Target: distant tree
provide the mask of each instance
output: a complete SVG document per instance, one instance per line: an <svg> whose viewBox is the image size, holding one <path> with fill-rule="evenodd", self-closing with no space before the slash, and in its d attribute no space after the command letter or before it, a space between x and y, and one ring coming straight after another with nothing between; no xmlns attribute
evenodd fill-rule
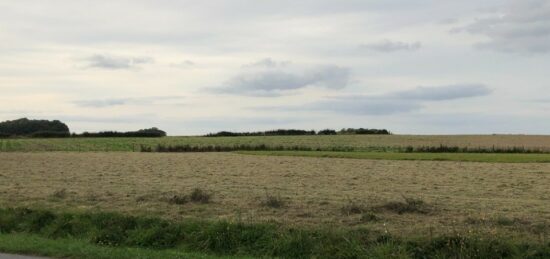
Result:
<svg viewBox="0 0 550 259"><path fill-rule="evenodd" d="M89 138L98 137L164 137L167 135L166 132L159 129L155 127L147 129L142 129L137 131L121 132L113 131L93 132L95 133L88 132L84 132L81 134L73 134L72 137L85 137Z"/></svg>
<svg viewBox="0 0 550 259"><path fill-rule="evenodd" d="M321 130L316 133L319 135L335 135L338 133L334 130L330 129L323 129L325 130Z"/></svg>
<svg viewBox="0 0 550 259"><path fill-rule="evenodd" d="M240 136L279 136L284 135L282 136L295 135L314 135L317 133L313 130L307 131L308 130L286 129L278 129L276 130L272 130L260 132L234 132L222 131L215 133L210 133L205 136L210 137L219 137Z"/></svg>
<svg viewBox="0 0 550 259"><path fill-rule="evenodd" d="M339 134L364 134L383 135L389 135L392 133L385 129L375 129L357 128L358 129L352 128L345 128L341 130L340 129Z"/></svg>
<svg viewBox="0 0 550 259"><path fill-rule="evenodd" d="M0 136L7 137L66 137L70 136L70 132L68 126L58 120L51 121L47 120L30 120L26 118L15 120L10 121L0 122Z"/></svg>

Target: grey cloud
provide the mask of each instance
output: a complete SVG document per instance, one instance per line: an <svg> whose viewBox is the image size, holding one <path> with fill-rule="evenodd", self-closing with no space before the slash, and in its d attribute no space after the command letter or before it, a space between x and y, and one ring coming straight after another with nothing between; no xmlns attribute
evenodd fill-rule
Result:
<svg viewBox="0 0 550 259"><path fill-rule="evenodd" d="M171 67L184 68L191 68L195 66L196 64L195 62L188 60L184 60L184 61L177 63L171 63L170 65Z"/></svg>
<svg viewBox="0 0 550 259"><path fill-rule="evenodd" d="M370 115L386 115L398 113L408 112L422 108L420 104L416 102L405 101L396 99L384 99L372 98L365 96L361 97L343 98L329 100L325 100L306 105L305 109L311 110L326 111L349 114Z"/></svg>
<svg viewBox="0 0 550 259"><path fill-rule="evenodd" d="M290 62L288 61L277 61L270 58L265 58L260 60L249 64L243 65L243 67L252 67L269 68L284 67L290 64Z"/></svg>
<svg viewBox="0 0 550 259"><path fill-rule="evenodd" d="M226 82L225 87L221 88L209 89L215 92L256 96L277 96L285 94L289 91L309 87L320 87L334 89L340 89L346 87L350 81L350 69L334 65L327 65L325 66L320 66L301 72L295 72L284 70L273 69L257 71L252 71L241 74L232 78Z"/></svg>
<svg viewBox="0 0 550 259"><path fill-rule="evenodd" d="M414 111L423 108L425 102L452 100L488 95L492 92L488 87L480 84L460 84L456 85L433 87L417 87L411 90L397 91L381 95L358 95L333 97L300 106L286 107L282 109L294 111L300 110L319 111L326 111L339 113L365 115L387 115Z"/></svg>
<svg viewBox="0 0 550 259"><path fill-rule="evenodd" d="M81 100L74 101L73 103L80 107L84 107L101 108L114 106L129 105L149 105L162 103L168 101L179 101L185 97L179 96L151 96L153 97L129 98L119 98L103 99Z"/></svg>
<svg viewBox="0 0 550 259"><path fill-rule="evenodd" d="M467 32L473 34L486 36L489 40L476 44L476 47L483 49L492 49L503 52L536 53L550 52L550 2L545 0L526 0L524 1L517 1L497 9L490 17L479 19L472 23L466 26L453 29L452 32Z"/></svg>
<svg viewBox="0 0 550 259"><path fill-rule="evenodd" d="M399 41L395 41L387 40L387 39L380 42L365 44L360 45L359 47L360 49L364 49L371 50L379 52L386 52L407 51L413 51L417 50L421 48L422 44L419 42L408 43Z"/></svg>
<svg viewBox="0 0 550 259"><path fill-rule="evenodd" d="M129 69L134 68L142 64L152 63L153 59L149 57L128 57L105 55L101 55L97 54L86 58L83 60L88 63L87 67L95 68L110 69Z"/></svg>
<svg viewBox="0 0 550 259"><path fill-rule="evenodd" d="M463 84L459 85L451 85L447 86L431 87L419 86L414 89L395 92L387 95L387 97L391 98L407 100L421 100L434 101L449 100L479 96L487 95L491 93L491 89L484 85L480 84Z"/></svg>

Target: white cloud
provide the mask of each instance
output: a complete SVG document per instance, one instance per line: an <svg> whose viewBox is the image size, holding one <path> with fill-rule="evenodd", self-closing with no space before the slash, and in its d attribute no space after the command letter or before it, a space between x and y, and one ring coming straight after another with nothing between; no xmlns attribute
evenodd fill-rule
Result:
<svg viewBox="0 0 550 259"><path fill-rule="evenodd" d="M86 66L91 68L112 69L128 69L135 68L143 64L153 63L153 59L149 57L126 57L120 56L104 55L96 54L83 59L87 64Z"/></svg>
<svg viewBox="0 0 550 259"><path fill-rule="evenodd" d="M392 41L387 39L382 41L373 43L365 44L360 45L359 47L360 49L364 49L371 50L379 52L386 52L407 51L415 51L421 48L422 44L419 42L415 42L409 43L398 41Z"/></svg>
<svg viewBox="0 0 550 259"><path fill-rule="evenodd" d="M147 97L125 98L96 99L84 100L79 100L72 102L78 106L85 107L102 108L107 107L127 105L150 105L169 102L172 101L180 101L185 97L177 96L151 96Z"/></svg>

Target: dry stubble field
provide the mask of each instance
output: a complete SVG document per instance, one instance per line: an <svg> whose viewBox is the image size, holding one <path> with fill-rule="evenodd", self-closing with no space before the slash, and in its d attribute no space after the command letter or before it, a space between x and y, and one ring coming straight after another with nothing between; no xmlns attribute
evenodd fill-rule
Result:
<svg viewBox="0 0 550 259"><path fill-rule="evenodd" d="M46 153L0 153L0 207L20 207L24 206L89 211L102 210L123 212L127 214L156 215L172 219L195 218L243 220L249 222L277 221L284 224L358 227L365 226L398 235L462 232L486 232L533 238L546 238L550 228L550 163L513 164L429 161L397 161L291 157L253 156L228 153L85 153L50 152ZM380 207L390 202L403 201L403 196L420 199L428 204L426 213L397 213ZM196 187L213 193L209 204L186 203L180 205L167 202L169 198L179 194L188 194ZM280 196L285 202L283 208L272 208L261 205L268 195ZM362 207L363 213L356 214L341 210L352 203ZM368 211L379 219L366 221L361 217Z"/></svg>

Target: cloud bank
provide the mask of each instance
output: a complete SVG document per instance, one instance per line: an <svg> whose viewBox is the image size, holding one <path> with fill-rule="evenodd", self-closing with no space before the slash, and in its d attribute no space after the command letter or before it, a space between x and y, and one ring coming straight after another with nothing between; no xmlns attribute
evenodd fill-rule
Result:
<svg viewBox="0 0 550 259"><path fill-rule="evenodd" d="M124 98L97 99L85 100L79 100L72 102L76 105L81 107L102 108L115 106L130 105L151 105L155 104L164 103L168 101L180 101L185 97L179 96L152 96L148 97Z"/></svg>
<svg viewBox="0 0 550 259"><path fill-rule="evenodd" d="M379 95L355 95L332 97L300 106L286 107L282 110L300 110L332 112L345 114L368 115L386 115L409 112L421 109L426 102L438 102L485 96L489 95L492 91L487 86L480 84L455 84L457 85L437 86L420 86L409 90L397 91Z"/></svg>
<svg viewBox="0 0 550 259"><path fill-rule="evenodd" d="M130 69L138 67L139 65L153 63L153 59L149 57L124 57L120 56L104 55L96 54L83 59L87 63L87 67L92 68L96 68L112 70L123 69Z"/></svg>
<svg viewBox="0 0 550 259"><path fill-rule="evenodd" d="M247 70L237 75L226 81L223 87L209 89L216 93L221 93L252 96L279 96L291 93L292 91L308 87L316 87L330 89L341 89L345 87L350 83L351 77L351 73L349 68L335 65L321 65L303 69L286 68L287 62L277 62L270 59L264 59L246 66L259 69L255 69Z"/></svg>
<svg viewBox="0 0 550 259"><path fill-rule="evenodd" d="M524 0L512 2L495 10L486 18L481 18L466 26L453 30L456 32L465 31L472 34L483 35L489 39L479 43L475 46L482 49L491 49L502 52L535 53L545 53L550 51L550 1L544 0Z"/></svg>
<svg viewBox="0 0 550 259"><path fill-rule="evenodd" d="M363 44L359 46L360 49L373 50L371 51L383 52L390 53L388 52L407 51L415 51L421 48L422 44L419 42L415 42L409 43L398 41L392 41L387 39L380 42L371 43L367 44Z"/></svg>

